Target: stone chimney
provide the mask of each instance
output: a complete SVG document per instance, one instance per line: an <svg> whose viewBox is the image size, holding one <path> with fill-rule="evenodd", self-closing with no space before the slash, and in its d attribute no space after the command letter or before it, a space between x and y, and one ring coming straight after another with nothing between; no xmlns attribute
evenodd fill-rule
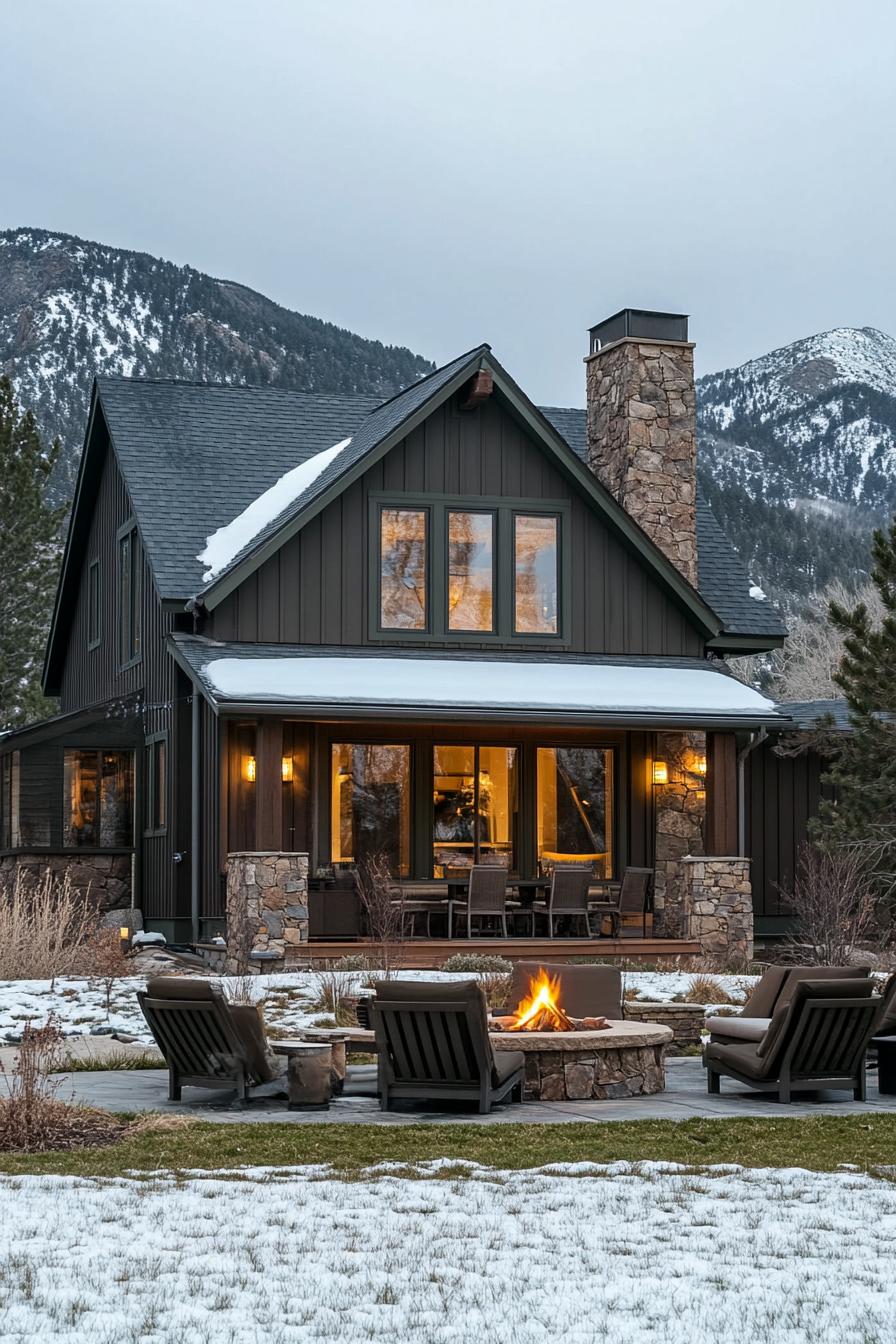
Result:
<svg viewBox="0 0 896 1344"><path fill-rule="evenodd" d="M697 583L696 506L696 435L693 343L688 341L688 316L626 309L590 330L590 353L586 359L588 460L592 471L694 587Z"/></svg>

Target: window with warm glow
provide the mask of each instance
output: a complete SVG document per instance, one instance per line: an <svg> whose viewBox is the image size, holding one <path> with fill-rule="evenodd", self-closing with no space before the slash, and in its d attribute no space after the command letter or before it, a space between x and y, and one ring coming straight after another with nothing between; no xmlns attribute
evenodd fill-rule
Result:
<svg viewBox="0 0 896 1344"><path fill-rule="evenodd" d="M517 752L514 747L459 745L435 746L433 753L433 859L435 876L445 876L450 869L468 867L475 863L497 863L515 870L518 811Z"/></svg>
<svg viewBox="0 0 896 1344"><path fill-rule="evenodd" d="M611 749L588 747L544 748L537 749L537 834L538 858L543 872L560 863L578 863L591 865L597 877L611 877L613 873L613 753Z"/></svg>
<svg viewBox="0 0 896 1344"><path fill-rule="evenodd" d="M331 862L335 865L355 865L363 859L383 853L394 876L408 877L410 870L410 746L399 745L334 743L331 750Z"/></svg>
<svg viewBox="0 0 896 1344"><path fill-rule="evenodd" d="M133 752L66 749L64 753L64 843L66 848L130 848L133 843L134 761Z"/></svg>
<svg viewBox="0 0 896 1344"><path fill-rule="evenodd" d="M559 629L558 618L558 586L559 574L558 551L558 519L556 515L516 514L514 518L514 628L516 634L557 634Z"/></svg>
<svg viewBox="0 0 896 1344"><path fill-rule="evenodd" d="M448 625L450 630L490 632L494 629L494 516L491 512L448 511Z"/></svg>
<svg viewBox="0 0 896 1344"><path fill-rule="evenodd" d="M383 508L380 513L380 625L383 630L425 630L427 626L427 545L428 515L426 509Z"/></svg>

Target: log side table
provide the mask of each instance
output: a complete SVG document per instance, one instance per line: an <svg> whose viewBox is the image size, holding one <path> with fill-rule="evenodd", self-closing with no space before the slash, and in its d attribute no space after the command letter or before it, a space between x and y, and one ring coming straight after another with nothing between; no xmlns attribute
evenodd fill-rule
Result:
<svg viewBox="0 0 896 1344"><path fill-rule="evenodd" d="M335 1029L322 1028L302 1030L302 1039L311 1043L322 1043L330 1046L331 1056L331 1088L333 1096L341 1096L345 1085L347 1057L347 1047L352 1033Z"/></svg>
<svg viewBox="0 0 896 1344"><path fill-rule="evenodd" d="M332 1047L327 1042L296 1041L279 1041L272 1044L273 1052L287 1056L288 1106L289 1110L319 1110L328 1109L332 1093L331 1076Z"/></svg>

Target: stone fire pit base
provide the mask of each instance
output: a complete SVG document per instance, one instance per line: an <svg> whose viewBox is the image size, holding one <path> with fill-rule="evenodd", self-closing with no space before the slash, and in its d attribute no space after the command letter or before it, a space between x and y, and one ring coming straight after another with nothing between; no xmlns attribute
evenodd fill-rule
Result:
<svg viewBox="0 0 896 1344"><path fill-rule="evenodd" d="M665 1086L664 1051L674 1038L670 1027L614 1021L603 1031L557 1033L493 1032L491 1038L496 1050L522 1050L526 1057L524 1097L528 1100L565 1100L612 1099L661 1092Z"/></svg>

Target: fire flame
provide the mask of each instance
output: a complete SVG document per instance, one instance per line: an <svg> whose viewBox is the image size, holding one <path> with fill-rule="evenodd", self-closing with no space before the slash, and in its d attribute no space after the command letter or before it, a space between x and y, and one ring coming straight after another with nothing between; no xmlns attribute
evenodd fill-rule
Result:
<svg viewBox="0 0 896 1344"><path fill-rule="evenodd" d="M558 976L552 977L541 967L538 974L530 980L528 995L520 1002L511 1024L505 1028L509 1031L573 1031L576 1026L559 1005L560 981Z"/></svg>

